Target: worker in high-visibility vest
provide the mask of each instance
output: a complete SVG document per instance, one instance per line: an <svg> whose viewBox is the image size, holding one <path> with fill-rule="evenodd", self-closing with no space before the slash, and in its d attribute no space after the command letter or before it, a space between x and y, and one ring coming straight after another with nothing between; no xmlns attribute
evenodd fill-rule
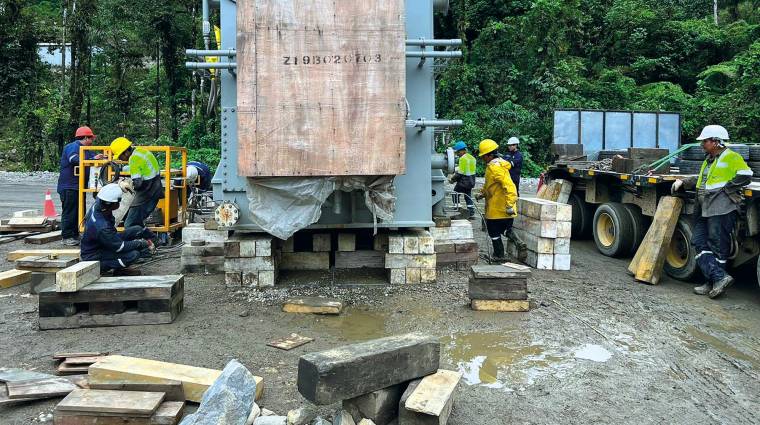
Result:
<svg viewBox="0 0 760 425"><path fill-rule="evenodd" d="M469 218L473 218L475 215L474 203L472 197L472 190L475 186L476 164L476 158L467 151L467 146L464 141L459 141L454 144L453 149L459 158L458 165L453 176L449 179L450 183L455 183L454 192L464 195L465 200L469 213Z"/></svg>
<svg viewBox="0 0 760 425"><path fill-rule="evenodd" d="M697 188L697 204L699 211L693 232L692 243L696 253L696 262L706 280L704 284L694 288L694 292L699 295L708 295L711 299L719 296L735 281L726 271L726 267L731 251L731 237L735 230L739 208L742 200L741 188L750 182L753 173L740 155L725 146L725 141L729 140L728 130L718 125L707 125L698 138L706 155L698 176L675 180L671 189L674 194L684 188Z"/></svg>
<svg viewBox="0 0 760 425"><path fill-rule="evenodd" d="M121 181L121 186L123 190L135 192L135 197L127 213L124 225L126 227L139 226L144 227L144 222L156 208L158 201L164 197L164 190L161 180L159 165L154 155L148 150L133 146L131 141L124 137L119 137L112 142L110 146L114 158L128 162L131 181Z"/></svg>
<svg viewBox="0 0 760 425"><path fill-rule="evenodd" d="M494 260L503 260L505 256L505 251L501 236L511 233L514 218L517 214L517 191L509 173L511 166L509 162L501 158L498 153L498 144L490 139L485 139L479 143L479 156L486 164L485 183L478 195L478 199L485 198L486 204L486 210L485 217L488 234L492 241L494 252Z"/></svg>

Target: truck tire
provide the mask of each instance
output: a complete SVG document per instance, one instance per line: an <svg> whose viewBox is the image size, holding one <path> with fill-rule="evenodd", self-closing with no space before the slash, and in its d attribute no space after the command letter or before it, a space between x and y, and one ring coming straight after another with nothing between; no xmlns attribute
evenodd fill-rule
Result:
<svg viewBox="0 0 760 425"><path fill-rule="evenodd" d="M690 160L694 161L699 160L700 162L704 161L706 155L703 149L699 146L694 146L681 153L680 158L686 160Z"/></svg>
<svg viewBox="0 0 760 425"><path fill-rule="evenodd" d="M742 157L745 161L749 161L750 159L750 148L748 145L742 144L727 144L728 148L742 156Z"/></svg>
<svg viewBox="0 0 760 425"><path fill-rule="evenodd" d="M696 253L692 245L693 231L693 224L691 220L685 217L681 217L678 222L665 258L664 267L664 271L671 277L678 280L687 281L692 281L702 272L700 272L695 259Z"/></svg>
<svg viewBox="0 0 760 425"><path fill-rule="evenodd" d="M747 163L750 168L753 172L753 177L760 177L760 161L751 161Z"/></svg>
<svg viewBox="0 0 760 425"><path fill-rule="evenodd" d="M649 219L643 215L640 208L636 205L630 204L623 204L630 216L632 224L633 236L633 241L629 252L631 256L635 254L642 242L649 226Z"/></svg>
<svg viewBox="0 0 760 425"><path fill-rule="evenodd" d="M577 192L572 192L569 201L572 208L572 224L571 233L573 239L587 239L591 237L594 214L594 205L586 202L585 197Z"/></svg>
<svg viewBox="0 0 760 425"><path fill-rule="evenodd" d="M752 161L760 161L760 145L749 145L749 160Z"/></svg>
<svg viewBox="0 0 760 425"><path fill-rule="evenodd" d="M624 204L615 202L609 202L599 206L594 214L593 231L594 240L598 249L603 255L611 257L620 257L629 254L634 236L633 223L630 215Z"/></svg>
<svg viewBox="0 0 760 425"><path fill-rule="evenodd" d="M698 175L702 165L703 160L695 161L697 160L681 160L678 162L679 172L680 174L689 175Z"/></svg>

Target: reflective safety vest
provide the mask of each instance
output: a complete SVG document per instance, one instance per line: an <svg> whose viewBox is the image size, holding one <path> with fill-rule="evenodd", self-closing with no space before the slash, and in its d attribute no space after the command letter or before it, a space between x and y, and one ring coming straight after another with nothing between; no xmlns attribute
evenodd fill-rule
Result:
<svg viewBox="0 0 760 425"><path fill-rule="evenodd" d="M149 180L159 175L159 166L155 157L151 152L139 147L136 147L129 159L129 171L132 179L141 179L145 181Z"/></svg>
<svg viewBox="0 0 760 425"><path fill-rule="evenodd" d="M459 170L459 173L465 176L474 176L476 173L476 159L470 153L466 153L460 157L458 166Z"/></svg>
<svg viewBox="0 0 760 425"><path fill-rule="evenodd" d="M705 189L709 190L722 188L737 175L745 175L750 177L754 174L739 154L726 148L711 164L707 174L707 179L705 183ZM701 167L697 184L697 188L701 187L704 176L705 168L709 166L706 158Z"/></svg>

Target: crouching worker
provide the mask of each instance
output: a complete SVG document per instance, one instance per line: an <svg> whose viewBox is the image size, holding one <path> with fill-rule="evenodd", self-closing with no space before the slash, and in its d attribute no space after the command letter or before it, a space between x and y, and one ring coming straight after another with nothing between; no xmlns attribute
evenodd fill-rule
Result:
<svg viewBox="0 0 760 425"><path fill-rule="evenodd" d="M139 226L127 227L122 234L117 233L115 219L112 212L119 208L123 192L118 184L113 183L105 186L98 192L96 201L86 214L84 232L81 242L81 256L84 261L100 261L101 273L113 270L113 276L133 276L140 275L141 271L128 267L142 256L148 256L155 251L154 245L151 241L155 236L149 229Z"/></svg>

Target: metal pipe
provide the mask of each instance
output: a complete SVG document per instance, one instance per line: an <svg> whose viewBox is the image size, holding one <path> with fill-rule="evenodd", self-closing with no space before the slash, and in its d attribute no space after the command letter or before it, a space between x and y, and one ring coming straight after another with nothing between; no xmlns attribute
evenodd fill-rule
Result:
<svg viewBox="0 0 760 425"><path fill-rule="evenodd" d="M411 58L458 58L462 57L462 51L406 51L406 57Z"/></svg>
<svg viewBox="0 0 760 425"><path fill-rule="evenodd" d="M217 56L223 56L232 57L236 56L236 49L212 50L187 49L185 53L187 56L194 57Z"/></svg>
<svg viewBox="0 0 760 425"><path fill-rule="evenodd" d="M431 158L431 169L442 169L440 170L448 169L448 160L445 154L433 154Z"/></svg>
<svg viewBox="0 0 760 425"><path fill-rule="evenodd" d="M464 124L462 120L444 120L430 119L432 120L424 119L420 119L416 120L410 120L406 121L406 126L409 127L425 128L426 127L460 127Z"/></svg>
<svg viewBox="0 0 760 425"><path fill-rule="evenodd" d="M186 68L191 69L237 69L237 62L227 62L209 63L189 62L185 63Z"/></svg>
<svg viewBox="0 0 760 425"><path fill-rule="evenodd" d="M462 39L427 39L421 38L419 39L407 39L405 43L408 46L458 46L462 45Z"/></svg>
<svg viewBox="0 0 760 425"><path fill-rule="evenodd" d="M210 45L210 33L211 31L209 7L209 0L202 0L202 29L204 42L204 46L207 50Z"/></svg>

